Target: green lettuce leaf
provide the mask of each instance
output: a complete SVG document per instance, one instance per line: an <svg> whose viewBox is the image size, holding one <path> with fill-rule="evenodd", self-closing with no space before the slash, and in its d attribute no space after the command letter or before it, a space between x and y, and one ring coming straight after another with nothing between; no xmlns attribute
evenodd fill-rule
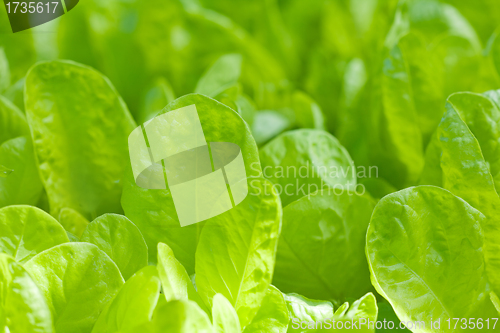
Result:
<svg viewBox="0 0 500 333"><path fill-rule="evenodd" d="M300 328L300 324L297 326L298 321L307 322L317 322L324 321L329 318L332 318L334 312L334 308L332 303L328 301L309 299L299 294L293 293L284 294L284 298L290 315L290 321L287 332L303 332L308 330Z"/></svg>
<svg viewBox="0 0 500 333"><path fill-rule="evenodd" d="M54 333L53 323L51 313L43 294L23 267L12 258L6 254L0 253L0 284L2 287L0 290L0 330L3 332L24 332L47 333Z"/></svg>
<svg viewBox="0 0 500 333"><path fill-rule="evenodd" d="M455 35L469 40L476 50L481 50L481 42L474 29L463 15L454 6L435 0L428 0L424 1L404 1L399 3L395 21L391 29L386 40L386 45L392 46L390 44L396 42L400 37L410 31L419 33L425 37L426 43L430 44L445 35Z"/></svg>
<svg viewBox="0 0 500 333"><path fill-rule="evenodd" d="M167 301L178 300L186 300L188 299L196 302L205 312L210 313L198 294L192 282L185 269L175 257L172 250L165 243L158 243L158 261L157 265L160 279L161 279L163 293Z"/></svg>
<svg viewBox="0 0 500 333"><path fill-rule="evenodd" d="M481 220L481 226L484 232L484 253L488 277L496 293L500 290L500 245L498 241L500 234L499 210L500 200L497 190L499 184L500 160L497 155L500 148L500 137L497 130L500 119L500 111L495 102L479 94L467 93L457 93L449 97L446 106L446 111L433 139L428 147L426 155L426 163L421 180L421 184L429 184L443 187L464 200L484 214L487 218Z"/></svg>
<svg viewBox="0 0 500 333"><path fill-rule="evenodd" d="M126 281L137 271L148 264L148 249L145 241L137 227L128 219L124 216L113 214L106 214L97 218L89 224L83 233L80 239L81 241L93 244L108 255L116 264Z"/></svg>
<svg viewBox="0 0 500 333"><path fill-rule="evenodd" d="M424 164L424 150L439 122L445 97L458 90L473 90L483 86L491 88L491 84L483 82L482 65L482 48L479 39L471 26L456 9L449 5L433 0L427 1L401 1L395 16L394 22L384 44L384 50L374 64L366 62L366 67L375 72L369 79L362 92L363 97L356 105L351 127L344 127L339 138L348 148L358 165L377 165L383 178L399 189L417 184Z"/></svg>
<svg viewBox="0 0 500 333"><path fill-rule="evenodd" d="M30 206L9 206L0 209L0 251L13 257L17 262L24 263L39 253L56 245L69 242L68 238L64 229L52 216L36 207Z"/></svg>
<svg viewBox="0 0 500 333"><path fill-rule="evenodd" d="M374 323L377 318L378 314L378 309L375 296L371 293L368 293L356 301L350 306L348 302L344 303L334 311L333 305L329 301L312 300L298 294L284 294L290 314L290 323L287 332L298 332L302 333L315 332L328 332L332 330L343 332L348 332L352 331L359 332L374 332ZM368 322L372 322L373 324L369 326Z"/></svg>
<svg viewBox="0 0 500 333"><path fill-rule="evenodd" d="M175 95L173 91L169 82L165 78L161 77L154 81L146 90L141 106L137 115L136 114L137 123L142 124L156 116L162 109L172 101L175 100Z"/></svg>
<svg viewBox="0 0 500 333"><path fill-rule="evenodd" d="M212 64L198 81L195 92L211 97L228 106L239 113L249 126L252 126L255 117L256 107L252 99L243 93L242 85L240 81L242 73L243 63L243 58L241 54L234 53L223 55Z"/></svg>
<svg viewBox="0 0 500 333"><path fill-rule="evenodd" d="M121 330L139 326L150 321L160 295L160 281L156 267L152 266L148 266L143 268L133 275L122 287L118 293L102 312L99 317L92 330L92 333L113 333Z"/></svg>
<svg viewBox="0 0 500 333"><path fill-rule="evenodd" d="M152 333L190 333L194 332L201 333L214 333L210 320L205 312L200 309L196 303L188 300L177 300L161 304L156 310L150 323L128 330L122 331L122 333L131 333L135 332Z"/></svg>
<svg viewBox="0 0 500 333"><path fill-rule="evenodd" d="M492 60L498 76L500 76L500 29L497 29L494 33L490 40L490 49Z"/></svg>
<svg viewBox="0 0 500 333"><path fill-rule="evenodd" d="M279 243L273 282L282 292L295 292L310 298L322 299L331 299L341 302L347 299L357 299L372 289L368 267L365 254L365 238L366 232L374 206L372 199L367 196L360 196L353 192L344 192L338 196L327 190L321 190L296 201L285 207L283 214L283 225Z"/></svg>
<svg viewBox="0 0 500 333"><path fill-rule="evenodd" d="M495 317L497 313L490 300L485 266L482 221L486 219L483 214L446 190L431 186L421 186L407 189L388 195L379 202L375 209L368 229L366 250L373 283L377 291L390 302L401 321L423 321L427 328L414 328L412 332L427 332L432 320L441 319L441 329L434 328L432 332L448 332L446 320L450 318L482 318Z"/></svg>
<svg viewBox="0 0 500 333"><path fill-rule="evenodd" d="M256 333L260 332L279 333L283 333L287 332L289 320L289 315L283 294L274 286L270 285L266 294L263 300L260 308L250 324L245 328L244 333Z"/></svg>
<svg viewBox="0 0 500 333"><path fill-rule="evenodd" d="M291 100L292 107L294 111L296 127L303 128L325 129L324 117L321 109L317 103L308 95L300 91L297 91L293 93Z"/></svg>
<svg viewBox="0 0 500 333"><path fill-rule="evenodd" d="M213 298L213 302L212 311L213 321L214 333L240 333L241 331L240 325L237 314L231 303L221 294L216 294Z"/></svg>
<svg viewBox="0 0 500 333"><path fill-rule="evenodd" d="M66 207L74 209L88 219L92 219L106 212L121 212L120 199L124 167L128 162L127 137L135 126L125 104L107 78L93 69L68 61L42 62L33 67L26 78L25 95L26 111L42 180L48 195L52 216L58 216L61 209Z"/></svg>
<svg viewBox="0 0 500 333"><path fill-rule="evenodd" d="M375 296L371 293L367 293L366 295L353 302L351 306L346 302L336 310L333 316L333 320L344 322L344 326L348 323L358 322L359 330L353 327L349 328L345 327L339 331L345 332L349 332L353 330L366 333L375 331L372 326L367 323L370 322L374 322L378 316L378 309ZM364 322L360 321L364 318Z"/></svg>
<svg viewBox="0 0 500 333"><path fill-rule="evenodd" d="M37 255L25 264L25 268L41 290L47 301L53 317L56 333L90 333L96 321L108 302L114 297L124 282L122 277L117 267L106 254L93 244L81 243L68 243L56 246Z"/></svg>
<svg viewBox="0 0 500 333"><path fill-rule="evenodd" d="M66 233L70 242L78 242L81 240L78 237L70 232L66 231Z"/></svg>
<svg viewBox="0 0 500 333"><path fill-rule="evenodd" d="M214 98L224 91L237 85L241 74L242 60L242 56L239 54L229 54L221 57L209 68L199 80L195 89L195 93L202 94Z"/></svg>
<svg viewBox="0 0 500 333"><path fill-rule="evenodd" d="M256 314L259 308L271 282L275 260L278 239L281 227L281 207L279 198L271 183L261 178L253 178L251 182L248 195L241 203L232 209L209 220L202 231L196 254L196 285L203 300L206 304L212 304L212 300L215 294L219 293L225 296L235 308L243 329L249 324Z"/></svg>
<svg viewBox="0 0 500 333"><path fill-rule="evenodd" d="M294 121L282 113L274 110L261 110L256 112L252 126L252 133L258 145L261 146L285 131L293 128Z"/></svg>
<svg viewBox="0 0 500 333"><path fill-rule="evenodd" d="M27 30L20 34L13 34L6 12L2 10L5 19L0 22L0 46L4 49L8 63L9 62L11 82L15 82L25 76L29 68L36 60L37 56L34 41L32 30Z"/></svg>
<svg viewBox="0 0 500 333"><path fill-rule="evenodd" d="M301 197L325 187L354 190L356 183L356 171L353 163L348 153L332 135L322 130L302 129L284 133L265 145L260 151L260 155L263 171L263 175L277 185L283 206L285 206Z"/></svg>
<svg viewBox="0 0 500 333"><path fill-rule="evenodd" d="M0 163L5 169L10 170L8 177L0 177L0 207L11 205L21 204L36 205L41 195L43 188L35 160L31 139L27 137L18 137L6 141L0 145Z"/></svg>
<svg viewBox="0 0 500 333"><path fill-rule="evenodd" d="M16 82L12 85L5 91L4 91L3 95L9 100L20 110L24 113L25 109L24 100L24 91L25 77L23 77Z"/></svg>
<svg viewBox="0 0 500 333"><path fill-rule="evenodd" d="M5 51L2 46L1 48L0 46L0 91L3 95L4 92L11 84L10 70L8 60L6 56Z"/></svg>
<svg viewBox="0 0 500 333"><path fill-rule="evenodd" d="M19 136L25 136L29 135L29 128L24 115L13 103L6 98L0 95L0 145L7 140L15 138Z"/></svg>
<svg viewBox="0 0 500 333"><path fill-rule="evenodd" d="M141 231L149 247L149 258L150 262L156 262L156 249L159 242L167 244L173 251L178 261L185 267L188 274L194 273L194 258L199 236L205 222L203 222L181 228L174 205L170 190L151 190L142 188L136 185L130 167L125 178L122 199L122 205L126 215L136 224ZM195 104L204 134L207 142L231 142L237 144L242 151L247 177L259 176L261 171L257 149L255 142L246 123L235 111L217 101L205 96L197 94L190 94L177 99L168 105L162 112L168 112L186 106ZM225 130L219 130L222 123Z"/></svg>
<svg viewBox="0 0 500 333"><path fill-rule="evenodd" d="M381 176L390 181L392 185L398 188L414 184L417 180L424 164L423 153L423 134L419 125L420 119L415 103L416 96L412 92L413 77L405 56L411 53L411 44L412 40L409 36L402 42L387 50L382 69L381 77L373 83L381 87L370 87L376 90L373 94L377 97L371 117L371 126L372 130L368 139L370 148L369 152L372 163L378 166ZM440 114L435 110L428 110L428 112L434 111L433 115ZM404 49L409 48L409 53Z"/></svg>
<svg viewBox="0 0 500 333"><path fill-rule="evenodd" d="M72 233L75 237L81 238L84 231L87 227L89 223L89 221L79 213L75 210L70 208L62 208L60 211L58 220L65 229L68 232Z"/></svg>
<svg viewBox="0 0 500 333"><path fill-rule="evenodd" d="M436 41L430 51L434 56L435 66L432 67L437 73L441 75L438 79L442 85L439 89L441 94L440 105L446 96L458 91L466 91L468 90L481 91L495 87L493 83L488 81L493 77L492 73L484 73L487 60L483 56L475 47L474 43L468 39L461 36L453 35L446 35Z"/></svg>

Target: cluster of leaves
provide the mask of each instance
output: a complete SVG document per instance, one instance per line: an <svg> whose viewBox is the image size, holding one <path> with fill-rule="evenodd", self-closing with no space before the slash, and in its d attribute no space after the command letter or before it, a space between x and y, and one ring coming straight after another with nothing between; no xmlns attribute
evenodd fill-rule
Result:
<svg viewBox="0 0 500 333"><path fill-rule="evenodd" d="M443 323L449 318L495 318L499 316L500 270L500 133L500 29L500 3L486 0L449 2L432 0L396 1L356 0L274 1L194 0L108 1L86 0L55 24L52 34L37 33L43 26L18 35L0 34L0 326L6 332L72 333L183 332L314 332L322 329L294 327L293 320L320 321L329 318L342 322L360 319L425 322L427 329L414 327L413 332L430 332L430 321L441 318L442 326L432 332L452 332ZM251 193L233 209L201 223L180 228L170 190L146 190L134 184L126 141L131 130L156 115L195 103L207 142L235 142L243 153ZM380 177L367 178L348 172L341 175L314 172L318 167L348 169L376 166ZM266 175L266 167L312 171L308 177ZM347 185L363 184L369 192L360 195L349 190L338 193L329 189ZM324 184L327 188L308 193Z"/></svg>

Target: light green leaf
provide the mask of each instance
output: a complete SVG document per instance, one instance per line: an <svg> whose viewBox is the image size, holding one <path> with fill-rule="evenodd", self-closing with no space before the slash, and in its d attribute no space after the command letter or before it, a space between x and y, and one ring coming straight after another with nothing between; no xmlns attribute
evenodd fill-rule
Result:
<svg viewBox="0 0 500 333"><path fill-rule="evenodd" d="M4 50L3 47L0 47L0 92L3 93L9 86L10 88L11 81L9 63Z"/></svg>
<svg viewBox="0 0 500 333"><path fill-rule="evenodd" d="M94 244L111 258L117 265L125 280L126 280L140 269L148 264L148 250L145 241L137 227L127 218L123 216L115 214L104 214L93 221L87 226L80 239L83 242Z"/></svg>
<svg viewBox="0 0 500 333"><path fill-rule="evenodd" d="M123 172L129 160L127 145L128 136L135 126L125 104L107 78L93 69L68 61L41 62L33 67L26 78L25 95L26 111L33 138L38 164L41 171L41 177L48 194L52 216L58 216L61 209L67 207L76 210L89 220L108 212L121 212L120 200Z"/></svg>
<svg viewBox="0 0 500 333"><path fill-rule="evenodd" d="M196 303L188 300L176 300L161 305L156 309L151 322L140 327L138 327L124 332L131 333L135 332L152 333L213 333L212 325L206 313L201 310Z"/></svg>
<svg viewBox="0 0 500 333"><path fill-rule="evenodd" d="M24 114L10 101L6 98L0 95L0 144L10 139L15 138L19 136L29 136L29 129Z"/></svg>
<svg viewBox="0 0 500 333"><path fill-rule="evenodd" d="M21 204L36 205L39 199L43 189L35 160L31 139L24 137L18 137L9 140L0 145L0 165L2 165L7 169L12 171L8 177L0 177L0 207L11 205Z"/></svg>
<svg viewBox="0 0 500 333"><path fill-rule="evenodd" d="M25 267L41 290L47 301L54 320L54 325L57 333L89 333L106 304L113 298L123 284L123 280L118 269L105 253L92 244L82 243L69 243L56 246L39 254L26 263Z"/></svg>
<svg viewBox="0 0 500 333"><path fill-rule="evenodd" d="M425 36L427 43L431 43L444 35L452 35L459 36L468 40L478 52L481 48L481 43L474 29L463 15L454 6L438 1L431 0L429 1L409 1L407 6L401 6L407 13L411 31L417 31Z"/></svg>
<svg viewBox="0 0 500 333"><path fill-rule="evenodd" d="M373 91L369 87L369 78L367 65L361 58L355 58L347 63L342 79L342 92L336 125L335 135L339 141L347 150L357 165L368 165L368 149L369 141L366 137L370 134L371 124L366 107L367 99L366 97L367 93Z"/></svg>
<svg viewBox="0 0 500 333"><path fill-rule="evenodd" d="M147 89L144 97L142 103L142 105L136 117L138 124L142 124L147 121L151 119L155 116L168 104L175 99L175 95L169 83L165 78L161 77L154 81L152 85Z"/></svg>
<svg viewBox="0 0 500 333"><path fill-rule="evenodd" d="M431 318L442 320L441 329L433 329L433 332L449 332L444 323L449 318L486 318L495 316L496 312L490 300L486 275L483 248L483 231L480 224L486 217L461 199L443 189L431 186L420 186L403 190L387 196L380 201L375 209L368 229L366 250L373 283L378 292L390 302L401 321L424 321L426 327L430 327ZM412 332L429 332L421 327Z"/></svg>
<svg viewBox="0 0 500 333"><path fill-rule="evenodd" d="M347 299L358 298L372 290L365 252L365 238L366 232L374 205L371 199L367 196L361 196L353 192L346 192L338 194L328 190L321 190L296 201L285 207L283 214L283 226L278 247L275 272L273 282L283 292L296 292L307 297L319 299L331 299L341 302Z"/></svg>
<svg viewBox="0 0 500 333"><path fill-rule="evenodd" d="M476 176L486 179L493 177L495 188L498 192L500 188L500 148L500 133L497 131L500 126L500 113L499 106L492 100L480 94L468 93L458 93L450 96L447 101L447 111L444 117L443 122L438 129L438 136L441 142L444 140L445 130L445 126L453 122L462 123L469 130L464 133L459 133L464 137L475 138L479 144L480 150L490 174L479 174ZM463 193L455 193L480 210L479 202L469 201L470 191L468 195ZM477 191L483 191L476 182L470 182L466 187L475 187ZM456 186L463 186L457 182ZM469 137L471 133L474 137ZM490 187L488 192L492 192ZM448 109L452 108L455 112ZM473 141L469 143L473 145ZM445 181L445 187L447 182Z"/></svg>
<svg viewBox="0 0 500 333"><path fill-rule="evenodd" d="M199 223L181 228L174 205L170 190L151 190L142 188L136 185L130 169L125 180L122 199L122 203L125 213L140 229L149 247L149 257L151 262L156 262L156 249L159 242L165 243L171 248L179 262L185 267L188 274L194 273L194 256L200 233L204 223ZM186 106L195 104L205 137L206 142L231 142L237 144L242 151L247 177L258 176L261 172L257 148L247 125L239 115L233 110L211 98L197 94L190 94L182 97L169 104L162 112L168 112ZM220 128L223 123L224 131Z"/></svg>
<svg viewBox="0 0 500 333"><path fill-rule="evenodd" d="M300 128L304 128L325 129L324 119L323 114L319 106L311 97L304 93L299 91L294 92L291 101L295 116L295 122L296 126Z"/></svg>
<svg viewBox="0 0 500 333"><path fill-rule="evenodd" d="M218 101L228 106L237 112L243 118L250 128L252 128L256 113L256 107L254 101L249 97L241 92L240 86L235 86L228 89L223 92L216 97Z"/></svg>
<svg viewBox="0 0 500 333"><path fill-rule="evenodd" d="M139 326L150 321L160 295L160 281L156 267L152 266L148 266L143 268L136 273L125 283L112 301L107 306L100 315L92 330L92 333L113 333L121 330Z"/></svg>
<svg viewBox="0 0 500 333"><path fill-rule="evenodd" d="M59 215L59 221L65 230L75 235L76 237L81 238L82 235L89 223L89 221L79 213L75 210L70 208L61 208Z"/></svg>
<svg viewBox="0 0 500 333"><path fill-rule="evenodd" d="M328 301L325 301L309 299L301 295L293 293L289 294L284 294L284 298L290 315L290 322L288 328L288 332L299 332L305 330L300 328L300 324L297 326L299 322L321 322L333 317L334 309L332 303Z"/></svg>
<svg viewBox="0 0 500 333"><path fill-rule="evenodd" d="M442 61L437 56L428 51L421 34L411 33L400 39L398 46L402 54L403 67L406 67L406 71L409 77L409 90L405 91L399 91L399 93L408 94L414 106L418 121L418 125L422 134L422 139L427 142L441 118L441 113L443 102L445 97L443 89L443 74L441 71L442 66L439 61ZM386 73L390 71L386 67ZM399 61L395 59L390 59L393 61ZM422 149L421 144L418 148ZM390 98L388 95L384 97ZM422 154L423 150L419 152Z"/></svg>
<svg viewBox="0 0 500 333"><path fill-rule="evenodd" d="M2 287L0 290L0 330L3 332L22 332L45 333L54 333L53 323L50 311L44 296L37 286L23 267L12 258L5 254L0 253L0 284Z"/></svg>
<svg viewBox="0 0 500 333"><path fill-rule="evenodd" d="M484 232L484 254L489 280L495 291L500 290L500 245L498 241L500 234L500 225L499 214L500 200L496 190L500 187L500 160L497 156L500 150L500 136L497 130L500 119L500 112L497 105L491 100L479 94L467 93L457 93L449 97L446 106L446 111L434 137L427 150L426 159L426 165L422 177L421 184L429 184L441 186L466 201L473 207L482 212L487 218L481 220L481 226Z"/></svg>
<svg viewBox="0 0 500 333"><path fill-rule="evenodd" d="M356 183L356 171L353 163L348 153L332 135L322 130L303 129L284 133L265 145L260 151L260 155L264 177L275 183L280 194L283 206L304 196L325 187L337 188L337 191L354 190Z"/></svg>
<svg viewBox="0 0 500 333"><path fill-rule="evenodd" d="M255 178L250 181L249 195L238 205L232 209L209 220L202 231L196 254L196 285L200 295L206 304L212 304L212 298L218 293L223 294L233 305L237 311L241 326L243 330L252 320L259 308L271 282L274 267L282 213L279 198L271 183L261 178Z"/></svg>
<svg viewBox="0 0 500 333"><path fill-rule="evenodd" d="M252 133L258 145L262 145L266 143L278 135L287 130L293 128L293 120L289 118L282 113L272 110L262 110L255 113L254 121L252 125Z"/></svg>
<svg viewBox="0 0 500 333"><path fill-rule="evenodd" d="M412 91L413 76L408 63L407 54L411 54L411 46L405 47L414 40L408 37L388 51L383 64L380 82L380 87L371 87L376 91L380 90L376 103L373 107L370 126L372 133L369 138L370 149L368 152L371 157L372 163L378 166L381 176L390 181L392 185L398 188L414 184L418 179L423 166L423 141L422 130L419 125L420 119L415 101L416 97ZM434 115L439 114L437 110L426 110ZM426 87L424 81L422 88Z"/></svg>
<svg viewBox="0 0 500 333"><path fill-rule="evenodd" d="M198 82L194 92L214 98L224 91L238 84L241 73L242 61L242 56L239 54L228 54L219 58L203 75Z"/></svg>
<svg viewBox="0 0 500 333"><path fill-rule="evenodd" d="M242 89L240 79L242 69L243 59L241 54L226 54L217 59L213 65L205 72L198 82L196 87L195 92L211 97L228 106L239 113L249 126L252 126L254 120L256 108L252 99L248 96L242 93Z"/></svg>
<svg viewBox="0 0 500 333"><path fill-rule="evenodd" d="M165 243L158 243L158 268L159 276L161 280L163 293L167 301L178 300L186 300L188 299L196 302L205 312L210 313L195 289L193 284L185 269L175 257L172 250Z"/></svg>
<svg viewBox="0 0 500 333"><path fill-rule="evenodd" d="M437 40L430 51L438 61L437 65L432 66L436 73L430 76L436 78L436 74L443 74L442 83L442 91L436 91L431 95L436 95L440 92L443 97L455 92L460 91L475 90L484 80L481 76L481 66L484 61L481 54L468 39L454 35L447 35ZM440 105L441 107L443 98L441 98ZM436 84L434 88L438 88Z"/></svg>
<svg viewBox="0 0 500 333"><path fill-rule="evenodd" d="M271 333L283 333L287 332L289 321L289 315L286 303L282 293L278 289L271 285L270 286L262 302L262 305L250 324L245 328L244 333L258 333L262 332Z"/></svg>
<svg viewBox="0 0 500 333"><path fill-rule="evenodd" d="M71 233L67 231L66 232L66 233L70 242L78 242L80 241L78 237Z"/></svg>
<svg viewBox="0 0 500 333"><path fill-rule="evenodd" d="M11 256L17 261L21 263L25 263L37 254L56 245L69 242L68 238L64 229L53 217L38 208L30 206L9 206L0 209L0 251Z"/></svg>
<svg viewBox="0 0 500 333"><path fill-rule="evenodd" d="M256 107L254 103L248 96L244 95L239 95L236 100L235 102L236 106L238 112L249 126L252 128L252 125L255 119Z"/></svg>
<svg viewBox="0 0 500 333"><path fill-rule="evenodd" d="M375 331L373 328L378 314L378 310L375 297L372 293L368 293L356 301L354 301L350 307L348 302L344 303L334 311L333 305L329 301L312 300L297 294L289 294L285 296L290 314L290 323L288 328L288 332L326 332L333 330L343 332L348 332L353 331L366 333ZM373 322L369 326L368 322Z"/></svg>
<svg viewBox="0 0 500 333"><path fill-rule="evenodd" d="M345 303L334 312L333 319L335 323L340 321L344 323L344 329L336 330L343 332L350 332L354 330L358 332L374 332L373 325L367 324L370 322L375 322L378 316L378 309L375 296L371 293L368 293L357 300L349 307L349 303ZM350 328L346 327L346 324L351 324L357 321L359 329L356 329L352 326Z"/></svg>
<svg viewBox="0 0 500 333"><path fill-rule="evenodd" d="M491 38L491 56L498 75L500 78L500 29L497 29Z"/></svg>
<svg viewBox="0 0 500 333"><path fill-rule="evenodd" d="M25 76L28 69L33 65L36 60L36 56L37 56L35 48L33 34L31 30L27 30L20 34L13 34L7 16L4 16L5 19L0 22L0 30L2 33L0 36L0 46L4 49L9 65L10 70L11 82L15 82ZM5 10L3 15L7 15Z"/></svg>
<svg viewBox="0 0 500 333"><path fill-rule="evenodd" d="M212 311L213 321L214 333L240 333L241 329L238 317L235 310L230 302L221 294L216 294L213 298L213 302Z"/></svg>
<svg viewBox="0 0 500 333"><path fill-rule="evenodd" d="M12 102L16 107L24 113L25 108L24 101L24 91L25 77L23 77L16 82L6 90L3 94L6 98Z"/></svg>
<svg viewBox="0 0 500 333"><path fill-rule="evenodd" d="M498 296L494 292L490 292L490 298L494 306L498 313L500 313L500 300Z"/></svg>
<svg viewBox="0 0 500 333"><path fill-rule="evenodd" d="M344 320L364 318L369 319L373 321L377 318L378 310L375 296L371 293L367 293L362 297L358 300L354 301L350 307L347 301L334 312L334 317L338 320Z"/></svg>

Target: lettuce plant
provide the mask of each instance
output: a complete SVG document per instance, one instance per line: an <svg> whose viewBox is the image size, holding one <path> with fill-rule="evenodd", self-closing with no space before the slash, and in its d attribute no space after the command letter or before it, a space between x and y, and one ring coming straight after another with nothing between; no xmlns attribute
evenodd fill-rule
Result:
<svg viewBox="0 0 500 333"><path fill-rule="evenodd" d="M349 331L373 332L417 332L500 331L500 197L500 2L488 1L407 0L249 1L234 0L106 1L87 0L53 25L50 35L41 26L19 34L0 33L0 331L16 333L265 333ZM152 190L135 185L127 143L131 131L154 117L195 103L206 142L232 142L241 149L250 193L238 206L202 222L181 228L170 189Z"/></svg>

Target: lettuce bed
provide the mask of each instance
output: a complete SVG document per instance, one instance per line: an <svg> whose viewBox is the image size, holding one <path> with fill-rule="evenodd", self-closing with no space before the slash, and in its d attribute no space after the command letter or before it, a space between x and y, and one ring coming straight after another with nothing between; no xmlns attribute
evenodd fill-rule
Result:
<svg viewBox="0 0 500 333"><path fill-rule="evenodd" d="M156 332L269 333L331 331L325 323L335 323L337 330L370 332L405 331L404 325L415 332L500 331L500 215L500 2L488 1L262 0L105 1L86 0L62 18L19 34L0 34L0 331L16 333L109 333ZM170 191L138 188L132 175L127 140L132 130L157 115L195 103L207 142L232 142L240 146L248 178L249 194L237 207L210 219L181 229ZM5 19L0 28L9 29Z"/></svg>

